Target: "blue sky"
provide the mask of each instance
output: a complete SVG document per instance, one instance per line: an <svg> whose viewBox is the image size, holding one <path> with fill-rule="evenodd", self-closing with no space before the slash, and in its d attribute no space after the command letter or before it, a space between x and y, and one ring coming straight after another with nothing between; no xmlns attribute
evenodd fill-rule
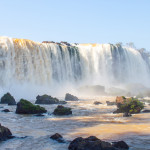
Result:
<svg viewBox="0 0 150 150"><path fill-rule="evenodd" d="M137 48L141 48L143 47L150 51L150 0L0 0L0 36L6 36L20 38L30 39L36 41L42 42L44 40L63 41L67 41L73 43L112 43L121 42L125 43L130 42L134 42Z"/></svg>

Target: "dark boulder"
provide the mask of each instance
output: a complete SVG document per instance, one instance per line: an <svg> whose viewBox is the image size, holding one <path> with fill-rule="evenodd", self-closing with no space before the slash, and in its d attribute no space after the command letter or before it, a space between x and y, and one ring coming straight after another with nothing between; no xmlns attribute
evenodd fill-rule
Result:
<svg viewBox="0 0 150 150"><path fill-rule="evenodd" d="M15 105L16 105L16 102L14 98L10 93L7 93L5 94L4 95L1 99L1 102L0 103L2 104Z"/></svg>
<svg viewBox="0 0 150 150"><path fill-rule="evenodd" d="M126 112L124 114L123 112L123 117L131 117L132 115L130 113Z"/></svg>
<svg viewBox="0 0 150 150"><path fill-rule="evenodd" d="M39 96L39 95L35 98L37 99L35 103L36 104L64 104L68 103L64 101L59 101L59 99L51 97L51 96L44 94L46 95Z"/></svg>
<svg viewBox="0 0 150 150"><path fill-rule="evenodd" d="M68 150L121 150L122 148L127 149L128 149L128 148L125 142L123 143L119 143L118 142L114 143L114 145L111 144L111 143L103 141L94 136L89 136L91 137L85 138L79 137L73 140L70 144L68 148ZM117 143L118 143L119 144L115 144Z"/></svg>
<svg viewBox="0 0 150 150"><path fill-rule="evenodd" d="M50 138L59 142L60 143L64 143L65 141L62 136L58 133L55 133L55 134L50 137Z"/></svg>
<svg viewBox="0 0 150 150"><path fill-rule="evenodd" d="M30 102L26 100L22 99L17 103L16 113L19 114L33 114L46 113L47 111L47 109L46 111L44 107L42 107L38 106L40 105L34 105Z"/></svg>
<svg viewBox="0 0 150 150"><path fill-rule="evenodd" d="M68 93L66 93L65 98L66 101L78 101L79 99L75 96Z"/></svg>
<svg viewBox="0 0 150 150"><path fill-rule="evenodd" d="M6 109L2 110L2 112L10 112L10 110L9 109Z"/></svg>
<svg viewBox="0 0 150 150"><path fill-rule="evenodd" d="M96 105L103 104L101 102L97 101L95 101L94 104Z"/></svg>
<svg viewBox="0 0 150 150"><path fill-rule="evenodd" d="M8 139L13 138L11 131L7 128L3 126L2 127L0 123L0 141L3 141Z"/></svg>
<svg viewBox="0 0 150 150"><path fill-rule="evenodd" d="M116 104L116 102L114 102L106 101L107 106L117 105Z"/></svg>
<svg viewBox="0 0 150 150"><path fill-rule="evenodd" d="M142 113L150 113L150 110L146 110L148 109L144 110L143 109Z"/></svg>
<svg viewBox="0 0 150 150"><path fill-rule="evenodd" d="M54 110L53 114L56 115L68 115L72 114L71 108L62 106L63 105L58 105L56 109Z"/></svg>
<svg viewBox="0 0 150 150"><path fill-rule="evenodd" d="M113 142L112 146L113 146L120 149L129 149L129 146L123 141L119 141L117 142Z"/></svg>

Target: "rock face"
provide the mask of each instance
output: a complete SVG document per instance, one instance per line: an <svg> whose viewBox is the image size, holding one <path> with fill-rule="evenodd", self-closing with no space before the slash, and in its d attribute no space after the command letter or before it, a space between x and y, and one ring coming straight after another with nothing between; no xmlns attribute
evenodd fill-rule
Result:
<svg viewBox="0 0 150 150"><path fill-rule="evenodd" d="M79 99L75 96L68 93L66 93L65 98L66 101L78 101Z"/></svg>
<svg viewBox="0 0 150 150"><path fill-rule="evenodd" d="M101 102L97 101L95 101L94 104L96 105L103 104Z"/></svg>
<svg viewBox="0 0 150 150"><path fill-rule="evenodd" d="M39 96L39 95L35 98L37 99L35 103L36 104L64 104L68 103L64 101L60 101L56 98L54 98L50 96L45 94L46 95Z"/></svg>
<svg viewBox="0 0 150 150"><path fill-rule="evenodd" d="M15 105L16 105L16 102L14 98L10 93L7 93L5 94L4 95L1 99L1 102L0 103L2 104Z"/></svg>
<svg viewBox="0 0 150 150"><path fill-rule="evenodd" d="M58 105L56 109L54 110L53 114L56 115L68 115L72 114L71 108L62 106L63 105Z"/></svg>
<svg viewBox="0 0 150 150"><path fill-rule="evenodd" d="M30 102L26 100L22 99L17 103L16 113L19 114L33 114L46 113L47 111L47 109L46 111L44 107L42 107L38 106L40 105L34 105Z"/></svg>
<svg viewBox="0 0 150 150"><path fill-rule="evenodd" d="M126 98L123 96L119 97L116 98L117 110L113 113L126 113L126 117L128 115L127 113L133 114L138 113L140 113L143 108L144 108L144 104L137 99L132 97L128 98Z"/></svg>
<svg viewBox="0 0 150 150"><path fill-rule="evenodd" d="M80 137L73 140L70 144L68 148L70 150L114 150L129 149L128 145L124 142L123 141L119 142L116 142L112 145L111 143L103 141L94 136L89 136L91 137L85 138Z"/></svg>
<svg viewBox="0 0 150 150"><path fill-rule="evenodd" d="M59 142L60 143L64 143L65 141L62 136L58 133L55 134L50 137L50 138Z"/></svg>
<svg viewBox="0 0 150 150"><path fill-rule="evenodd" d="M3 141L9 139L13 137L11 131L7 128L3 126L2 127L0 123L0 141Z"/></svg>

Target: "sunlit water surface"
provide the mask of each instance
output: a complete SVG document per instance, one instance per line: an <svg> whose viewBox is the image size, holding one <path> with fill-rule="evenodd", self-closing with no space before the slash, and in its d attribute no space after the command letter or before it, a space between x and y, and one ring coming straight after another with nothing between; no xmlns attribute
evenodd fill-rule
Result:
<svg viewBox="0 0 150 150"><path fill-rule="evenodd" d="M0 105L4 108L0 108L0 111L6 108L13 112L8 113L0 112L0 123L4 126L8 127L12 132L14 136L20 137L27 136L27 138L22 139L16 138L0 143L0 150L46 150L67 150L69 143L59 143L50 139L50 136L56 133L60 133L66 140L70 141L79 136L85 137L93 135L103 140L109 141L109 142L113 141L122 140L126 141L129 145L131 150L150 150L150 113L143 113L134 115L131 117L122 117L122 114L115 114L111 113L116 109L116 106L106 106L106 100L113 101L116 99L113 97L104 97L84 98L84 99L77 102L68 102L65 106L71 107L74 115L64 116L60 116L62 117L52 115L53 110L55 109L57 105L43 105L49 112L43 117L36 117L32 115L19 115L15 113L16 106ZM93 103L96 99L104 104L98 105L94 105ZM150 107L147 103L146 108L150 110Z"/></svg>

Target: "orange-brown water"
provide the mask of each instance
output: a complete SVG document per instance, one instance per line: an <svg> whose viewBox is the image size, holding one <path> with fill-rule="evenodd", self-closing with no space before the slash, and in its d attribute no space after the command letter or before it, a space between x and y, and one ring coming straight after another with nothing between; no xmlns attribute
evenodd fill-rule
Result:
<svg viewBox="0 0 150 150"><path fill-rule="evenodd" d="M63 135L65 139L70 140L80 136L85 137L93 135L103 140L110 141L125 140L129 145L131 150L150 150L150 113L143 113L134 115L131 117L122 117L122 114L115 114L111 113L116 109L116 106L107 106L105 102L106 100L113 101L116 99L113 97L96 97L94 98L85 98L78 102L68 102L67 106L71 107L73 111L73 115L69 116L62 116L60 117L52 115L51 114L57 105L44 105L48 111L48 114L44 117L37 117L30 115L17 115L14 113L15 109L15 106L9 106L3 105L4 108L8 108L14 112L8 113L0 113L1 124L6 126L11 129L12 133L17 136L29 136L24 139L15 139L0 143L0 148L4 149L8 148L20 150L32 149L41 150L67 150L68 144L59 144L49 139L49 136L57 132ZM95 105L92 103L96 100L104 103L101 105ZM147 103L146 109L150 109L150 107Z"/></svg>

